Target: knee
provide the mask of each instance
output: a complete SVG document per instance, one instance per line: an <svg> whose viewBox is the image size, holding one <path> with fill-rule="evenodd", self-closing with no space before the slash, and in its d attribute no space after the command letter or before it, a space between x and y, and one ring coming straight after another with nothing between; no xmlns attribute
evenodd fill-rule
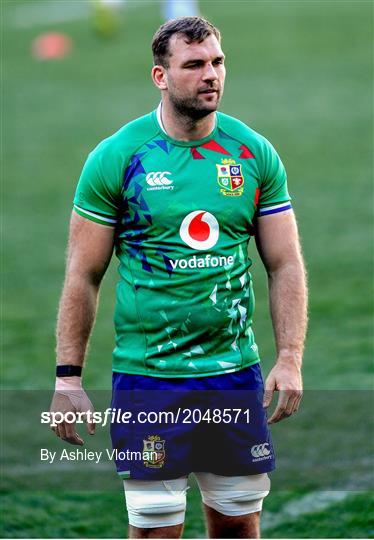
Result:
<svg viewBox="0 0 374 540"><path fill-rule="evenodd" d="M184 479L178 479L169 481L155 481L149 482L133 480L125 480L124 483L126 502L130 525L140 528L153 528L173 526L183 523L186 509L186 488Z"/></svg>

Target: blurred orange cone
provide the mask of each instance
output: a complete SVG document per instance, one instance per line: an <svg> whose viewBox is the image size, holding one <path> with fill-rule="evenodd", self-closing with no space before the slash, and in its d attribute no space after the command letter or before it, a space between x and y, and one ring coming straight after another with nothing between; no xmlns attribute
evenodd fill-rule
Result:
<svg viewBox="0 0 374 540"><path fill-rule="evenodd" d="M62 33L46 33L38 36L32 43L32 55L39 60L47 60L60 59L66 57L71 51L73 43L70 37Z"/></svg>

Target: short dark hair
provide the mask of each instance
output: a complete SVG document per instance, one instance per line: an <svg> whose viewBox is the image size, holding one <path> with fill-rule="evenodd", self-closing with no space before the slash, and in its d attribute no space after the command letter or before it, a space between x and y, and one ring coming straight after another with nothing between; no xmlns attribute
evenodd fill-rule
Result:
<svg viewBox="0 0 374 540"><path fill-rule="evenodd" d="M197 16L189 17L181 17L169 20L162 25L157 31L153 37L152 44L153 60L155 65L161 65L168 68L168 56L170 58L169 43L172 36L178 34L184 37L187 43L197 42L200 43L210 35L214 35L219 42L222 38L219 30L215 26L205 19Z"/></svg>

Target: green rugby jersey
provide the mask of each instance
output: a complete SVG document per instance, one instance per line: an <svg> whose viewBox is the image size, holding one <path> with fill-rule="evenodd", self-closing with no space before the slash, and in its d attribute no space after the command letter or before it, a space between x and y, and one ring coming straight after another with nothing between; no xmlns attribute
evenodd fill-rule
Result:
<svg viewBox="0 0 374 540"><path fill-rule="evenodd" d="M285 169L277 153L266 139L236 119L221 113L216 113L216 127L207 138L187 142L174 140L162 130L159 109L126 125L95 148L85 163L74 198L74 209L81 216L116 229L115 242L120 278L117 288L115 318L116 344L113 354L113 371L163 377L201 377L236 371L260 361L251 326L254 307L254 298L247 247L251 236L255 216L284 211L290 208Z"/></svg>

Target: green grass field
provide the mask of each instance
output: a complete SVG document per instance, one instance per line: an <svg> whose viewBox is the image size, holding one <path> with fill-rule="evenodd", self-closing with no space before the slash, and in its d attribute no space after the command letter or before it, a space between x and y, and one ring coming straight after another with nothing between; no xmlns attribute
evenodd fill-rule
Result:
<svg viewBox="0 0 374 540"><path fill-rule="evenodd" d="M367 441L373 434L369 419L373 385L372 370L373 337L372 222L372 25L373 5L371 1L237 1L225 2L200 1L201 11L222 30L228 73L222 110L245 121L272 141L285 162L300 229L310 282L310 327L304 366L305 388L326 398L326 412L322 400L315 412L315 446L326 449L323 460L335 462L334 476L340 480L330 491L315 463L309 479L305 466L297 484L283 473L274 473L275 488L265 503L263 535L269 538L373 537L372 465L367 454ZM30 452L28 402L21 390L52 389L54 380L54 325L63 276L67 228L76 181L87 153L102 139L128 121L156 107L159 95L150 82L150 40L161 21L159 2L128 2L121 18L121 33L113 39L100 39L92 32L87 2L2 1L2 68L4 96L2 109L3 189L3 327L2 372L4 389L17 390L17 410L25 413L3 418L2 447L8 456L11 443L17 455ZM11 474L4 472L2 537L123 537L127 529L120 483L113 474L113 491L88 491L84 481L70 493L61 473L61 486L37 490L41 470L25 470L14 457ZM86 389L109 389L111 380L112 318L117 265L114 260L103 283L100 309L90 349L85 379ZM254 325L266 375L275 359L267 306L265 275L252 244L257 308ZM65 31L74 41L73 53L65 60L38 63L30 54L31 41L45 31ZM306 414L274 427L274 434L280 441L280 459L288 454L281 440L287 436L301 461L311 448L306 446L309 418ZM199 495L190 489L185 537L198 538L205 535ZM333 428L336 444L330 443L322 428L327 420ZM352 391L363 408L348 408ZM337 399L332 407L334 391L346 391L347 400ZM354 441L352 452L341 455L345 442ZM341 434L341 422L348 421L346 440ZM45 427L45 446L51 444L51 435ZM23 475L30 480L28 489L21 488Z"/></svg>

